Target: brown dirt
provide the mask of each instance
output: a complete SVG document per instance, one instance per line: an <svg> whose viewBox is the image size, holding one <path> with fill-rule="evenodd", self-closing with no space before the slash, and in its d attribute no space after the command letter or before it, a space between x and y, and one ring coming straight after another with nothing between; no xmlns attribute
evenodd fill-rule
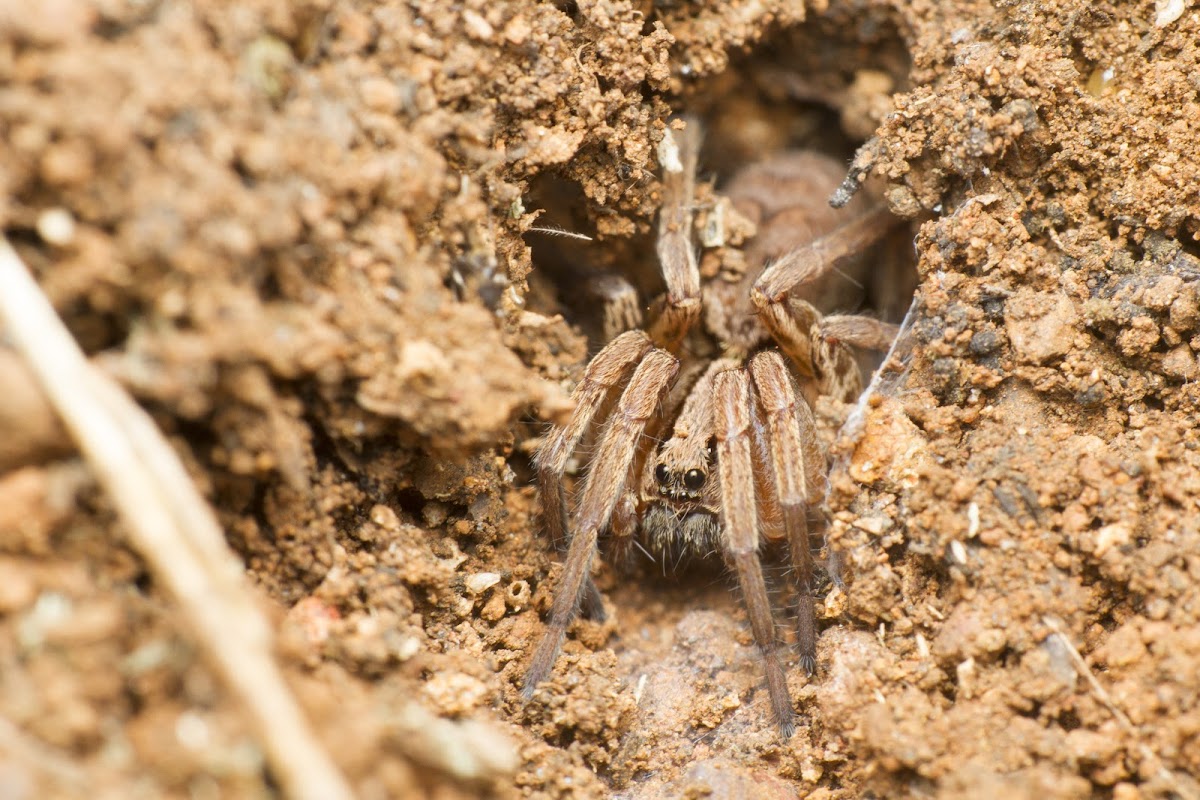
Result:
<svg viewBox="0 0 1200 800"><path fill-rule="evenodd" d="M589 0L569 3L303 0L151 2L0 0L0 221L83 347L154 415L213 504L279 624L281 660L320 733L362 797L1173 797L1198 797L1200 769L1200 258L1200 81L1200 13L1157 24L1155 2L846 2ZM910 367L834 446L831 541L844 556L847 591L826 599L818 676L788 673L805 725L786 743L774 734L745 616L723 577L696 576L676 584L602 570L611 621L577 623L551 681L523 706L516 690L558 570L538 530L527 461L545 422L561 418L591 342L570 290L584 270L615 268L653 289L654 148L672 111L703 115L711 135L703 164L719 180L766 153L801 145L855 158L854 174L876 174L892 211L913 221L919 282ZM0 351L0 439L0 797L265 797L276 791L244 722L141 561L126 548L111 509L8 355ZM595 237L584 243L530 230L548 224ZM447 752L485 760L451 775ZM828 405L821 416L839 424L849 410Z"/></svg>

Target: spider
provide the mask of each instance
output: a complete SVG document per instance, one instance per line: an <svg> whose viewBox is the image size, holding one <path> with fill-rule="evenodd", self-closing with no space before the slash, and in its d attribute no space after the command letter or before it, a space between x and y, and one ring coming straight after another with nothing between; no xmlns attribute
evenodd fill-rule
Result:
<svg viewBox="0 0 1200 800"><path fill-rule="evenodd" d="M827 459L817 439L810 403L823 393L851 402L861 393L861 376L852 347L885 349L895 333L894 326L860 316L821 316L810 299L841 257L859 253L891 228L895 220L881 207L859 209L844 222L823 202L845 171L825 157L799 151L744 170L727 191L733 203L763 227L747 249L747 262L760 264L738 283L713 280L703 286L692 242L695 173L700 136L698 123L689 120L681 130L668 130L659 149L664 199L659 222L657 255L668 291L652 305L650 325L621 332L593 357L573 394L575 409L567 422L550 433L535 455L545 525L551 540L567 550L563 573L552 603L548 628L533 657L522 688L526 700L551 671L570 623L580 610L591 619L603 618L602 601L589 571L601 536L608 535L618 547L635 540L656 557L675 559L721 553L737 578L764 666L774 717L785 739L795 730L795 716L778 650L780 641L760 560L760 545L785 543L796 598L796 636L801 665L810 676L817 666L810 522L821 518ZM585 437L596 442L574 512L569 511L564 482L568 462ZM800 196L781 197L781 188L799 189Z"/></svg>

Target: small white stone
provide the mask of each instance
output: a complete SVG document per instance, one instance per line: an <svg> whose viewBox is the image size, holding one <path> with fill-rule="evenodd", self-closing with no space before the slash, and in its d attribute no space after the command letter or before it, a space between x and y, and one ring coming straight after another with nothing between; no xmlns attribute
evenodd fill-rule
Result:
<svg viewBox="0 0 1200 800"><path fill-rule="evenodd" d="M1092 553L1097 557L1102 557L1106 552L1114 547L1120 547L1128 544L1133 536L1129 527L1121 522L1102 527L1097 533L1095 546Z"/></svg>
<svg viewBox="0 0 1200 800"><path fill-rule="evenodd" d="M968 507L967 511L968 523L968 529L967 534L968 538L973 538L978 534L980 527L980 511L977 503L971 502Z"/></svg>
<svg viewBox="0 0 1200 800"><path fill-rule="evenodd" d="M420 649L420 641L415 637L406 637L397 644L394 651L395 657L401 662L407 661L418 653Z"/></svg>
<svg viewBox="0 0 1200 800"><path fill-rule="evenodd" d="M468 33L473 38L480 40L490 40L494 35L495 31L491 24L478 13L470 9L463 11L463 20Z"/></svg>
<svg viewBox="0 0 1200 800"><path fill-rule="evenodd" d="M859 517L853 521L854 526L874 536L880 536L888 526L889 528L891 522L881 517Z"/></svg>
<svg viewBox="0 0 1200 800"><path fill-rule="evenodd" d="M971 657L956 665L956 674L958 685L958 693L960 698L965 699L969 699L973 693L973 680L975 673L975 659Z"/></svg>
<svg viewBox="0 0 1200 800"><path fill-rule="evenodd" d="M442 350L430 341L422 339L405 341L401 347L394 371L397 378L407 380L417 376L429 376L448 373L451 368L450 362Z"/></svg>
<svg viewBox="0 0 1200 800"><path fill-rule="evenodd" d="M489 572L482 572L467 576L464 580L464 584L468 591L474 595L478 595L495 585L501 580L500 574Z"/></svg>
<svg viewBox="0 0 1200 800"><path fill-rule="evenodd" d="M70 212L62 208L53 208L42 211L37 217L36 226L39 235L46 243L61 247L71 244L75 238L76 228L75 220Z"/></svg>
<svg viewBox="0 0 1200 800"><path fill-rule="evenodd" d="M1185 0L1157 0L1155 5L1156 17L1154 23L1155 27L1161 28L1174 22L1182 16L1186 6Z"/></svg>
<svg viewBox="0 0 1200 800"><path fill-rule="evenodd" d="M189 750L198 751L207 747L210 739L210 733L209 726L202 717L193 711L186 711L179 716L176 722L175 729L176 738L183 747Z"/></svg>
<svg viewBox="0 0 1200 800"><path fill-rule="evenodd" d="M967 564L967 554L966 549L962 542L956 539L950 542L950 548L951 554L954 560L963 565Z"/></svg>
<svg viewBox="0 0 1200 800"><path fill-rule="evenodd" d="M68 621L74 613L72 601L66 595L55 592L43 592L36 600L33 607L20 621L18 628L18 640L24 649L34 649L42 646L48 632Z"/></svg>

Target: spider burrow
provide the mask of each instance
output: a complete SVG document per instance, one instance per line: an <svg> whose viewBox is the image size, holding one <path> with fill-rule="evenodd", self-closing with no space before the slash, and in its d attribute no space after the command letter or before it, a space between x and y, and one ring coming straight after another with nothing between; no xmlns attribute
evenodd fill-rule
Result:
<svg viewBox="0 0 1200 800"><path fill-rule="evenodd" d="M638 309L624 291L622 317L631 329L618 334L592 359L574 392L575 410L566 424L553 430L535 456L545 525L552 541L567 553L545 634L532 658L522 689L527 700L550 673L570 623L580 611L591 619L603 618L602 600L589 572L600 538L607 535L618 550L635 542L663 561L721 553L737 578L764 667L774 717L785 738L795 730L795 714L779 652L781 642L760 561L760 545L784 544L795 595L796 638L802 667L811 675L817 666L810 523L822 528L827 465L809 405L820 394L850 402L861 392L861 376L852 348L886 349L896 327L862 316L822 316L812 301L840 258L862 252L896 223L883 207L858 206L852 213L832 211L824 202L845 171L827 158L805 152L786 154L743 171L727 191L732 201L765 224L746 251L750 269L740 281L702 280L692 242L695 175L700 136L698 123L690 120L682 130L668 130L659 149L664 191L656 251L668 292L651 306L650 324L641 329ZM575 507L570 509L563 479L570 459L582 442L596 441ZM799 188L800 196L781 197L780 186Z"/></svg>

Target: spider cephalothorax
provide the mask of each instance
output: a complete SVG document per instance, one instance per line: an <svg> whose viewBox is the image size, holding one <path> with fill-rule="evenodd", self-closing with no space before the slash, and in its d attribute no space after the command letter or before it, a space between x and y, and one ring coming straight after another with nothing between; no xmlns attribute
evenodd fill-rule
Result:
<svg viewBox="0 0 1200 800"><path fill-rule="evenodd" d="M674 437L661 445L654 459L653 485L643 487L639 537L644 548L667 568L674 569L682 562L695 558L702 558L720 551L719 482L715 473L715 441L697 436Z"/></svg>
<svg viewBox="0 0 1200 800"><path fill-rule="evenodd" d="M619 332L590 362L574 394L576 407L568 422L551 433L536 455L545 522L552 539L568 548L564 572L553 602L548 630L534 656L524 686L526 697L550 673L569 623L581 607L587 616L602 617L601 599L589 575L599 536L608 535L618 550L635 541L667 565L720 552L737 576L764 664L773 711L785 736L794 729L794 714L777 648L779 641L760 562L761 543L785 543L796 595L797 642L802 665L811 674L815 668L816 638L812 592L813 565L808 523L823 501L827 466L808 403L822 393L853 400L862 385L851 346L884 347L894 333L892 327L864 317L822 316L810 300L821 296L821 281L839 258L858 252L890 228L891 220L883 209L857 210L841 226L834 211L814 206L811 198L828 196L841 174L828 160L809 154L789 154L745 171L727 191L745 214L779 236L762 233L747 247L747 261L760 265L741 281L702 284L692 244L694 178L699 136L695 122L676 132L668 131L660 148L664 190L657 251L667 290L648 326ZM568 461L585 437L595 441L576 508L569 510L563 481ZM780 193L779 184L800 188L800 203Z"/></svg>

